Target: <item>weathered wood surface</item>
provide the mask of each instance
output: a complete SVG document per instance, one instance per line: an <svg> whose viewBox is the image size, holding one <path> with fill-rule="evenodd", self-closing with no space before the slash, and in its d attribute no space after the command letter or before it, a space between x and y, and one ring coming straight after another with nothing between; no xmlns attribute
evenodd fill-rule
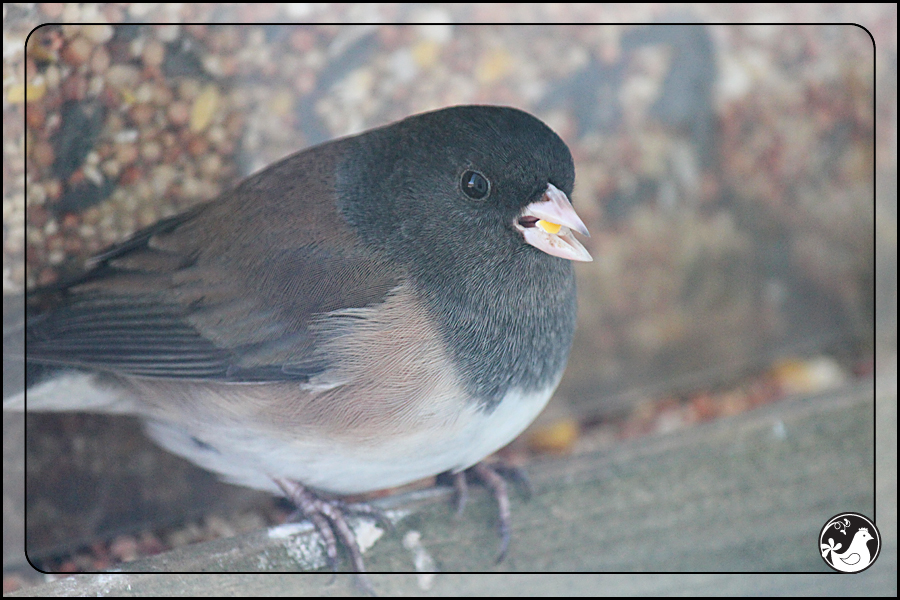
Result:
<svg viewBox="0 0 900 600"><path fill-rule="evenodd" d="M365 554L371 572L414 572L413 553L402 545L408 532L419 531L422 545L440 571L429 588L434 595L665 594L896 594L896 378L878 379L879 503L875 514L874 399L872 380L815 397L798 399L678 433L626 443L612 451L543 462L530 468L536 493L530 501L513 498L513 543L506 562L494 566L497 544L493 505L485 492L474 490L464 518L457 520L449 506L449 492L421 492L383 500L385 508L409 513ZM341 575L330 587L328 574L260 576L249 571L299 572L319 561L317 545L307 532L282 539L262 531L187 547L123 566L127 574L81 575L23 590L16 595L339 595L354 592L352 576ZM834 514L851 509L875 517L886 542L877 564L855 578L831 575L816 551L819 528ZM374 587L383 595L424 593L415 574L373 576ZM510 575L503 572L656 572L660 575ZM147 574L160 571L228 572L219 576ZM487 571L491 577L451 574ZM680 577L675 572L708 573ZM771 573L811 573L804 576Z"/></svg>

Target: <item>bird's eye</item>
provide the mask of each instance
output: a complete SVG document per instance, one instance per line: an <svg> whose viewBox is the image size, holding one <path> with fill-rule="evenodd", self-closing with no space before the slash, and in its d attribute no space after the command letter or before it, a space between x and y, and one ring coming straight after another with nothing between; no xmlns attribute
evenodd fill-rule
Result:
<svg viewBox="0 0 900 600"><path fill-rule="evenodd" d="M461 187L464 193L470 198L474 200L483 200L490 194L490 183L487 178L477 171L468 170L463 173L461 180Z"/></svg>

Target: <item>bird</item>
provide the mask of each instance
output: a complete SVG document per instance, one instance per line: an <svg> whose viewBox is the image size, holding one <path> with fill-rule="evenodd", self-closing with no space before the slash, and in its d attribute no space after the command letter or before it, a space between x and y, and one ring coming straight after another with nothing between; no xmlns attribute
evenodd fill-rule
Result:
<svg viewBox="0 0 900 600"><path fill-rule="evenodd" d="M88 410L141 416L151 437L164 448L218 474L225 481L289 497L324 536L329 560L336 570L338 539L347 549L357 572L365 571L359 549L346 526L341 496L391 488L446 472L464 489L464 472L475 472L496 494L501 510L502 557L508 543L508 503L502 478L481 460L510 442L537 417L560 382L572 344L577 308L573 261L593 260L574 233L589 234L573 207L574 163L566 143L538 118L522 110L505 106L463 105L413 115L397 122L302 150L254 174L214 200L162 220L93 257L80 275L59 285L31 292L25 326L26 410ZM89 395L70 392L87 384Z"/></svg>
<svg viewBox="0 0 900 600"><path fill-rule="evenodd" d="M854 535L849 547L842 553L837 552L841 547L840 543L835 544L833 539L829 537L828 544L822 544L822 552L823 558L827 557L828 552L832 552L830 564L837 570L850 573L861 571L869 565L872 559L867 542L875 538L869 533L868 528L862 527Z"/></svg>

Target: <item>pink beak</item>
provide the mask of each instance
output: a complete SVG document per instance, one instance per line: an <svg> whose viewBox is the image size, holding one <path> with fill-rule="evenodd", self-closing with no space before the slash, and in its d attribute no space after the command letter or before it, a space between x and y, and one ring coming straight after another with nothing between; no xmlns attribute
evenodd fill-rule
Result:
<svg viewBox="0 0 900 600"><path fill-rule="evenodd" d="M573 236L572 229L589 237L587 228L574 210L567 196L552 184L548 184L547 188L541 199L526 206L517 219L516 228L522 232L525 240L529 244L551 255L570 260L589 262L593 259L581 243Z"/></svg>

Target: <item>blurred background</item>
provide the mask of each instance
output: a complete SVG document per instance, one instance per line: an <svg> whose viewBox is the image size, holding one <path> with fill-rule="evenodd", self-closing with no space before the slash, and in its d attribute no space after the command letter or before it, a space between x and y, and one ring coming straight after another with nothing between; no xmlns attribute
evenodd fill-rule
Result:
<svg viewBox="0 0 900 600"><path fill-rule="evenodd" d="M508 453L568 452L610 447L623 438L667 432L870 376L896 355L896 5L713 6L487 5L147 5L5 4L4 9L4 320L27 289L76 274L88 257L142 227L216 196L250 173L302 148L444 106L475 103L513 105L539 116L568 143L576 162L575 206L592 233L584 242L595 262L578 264L579 328L565 378L544 416ZM153 447L130 419L80 415L34 415L27 420L27 524L21 532L22 505L4 498L4 567L19 564L24 535L30 556L52 570L93 570L166 540L134 532L200 518L194 537L261 526L274 517L269 498L226 485ZM23 446L21 422L4 414L4 451ZM177 25L178 21L306 21L306 25ZM857 22L866 25L729 25L702 23L749 21ZM21 454L5 461L7 479L21 489ZM409 21L414 25L315 25L346 19L360 21ZM547 25L450 25L512 18ZM558 25L552 22L628 20L642 25ZM82 549L109 539L102 562ZM203 518L216 510L239 515L237 521ZM152 26L129 24L150 19L174 23ZM40 23L104 23L34 26Z"/></svg>

